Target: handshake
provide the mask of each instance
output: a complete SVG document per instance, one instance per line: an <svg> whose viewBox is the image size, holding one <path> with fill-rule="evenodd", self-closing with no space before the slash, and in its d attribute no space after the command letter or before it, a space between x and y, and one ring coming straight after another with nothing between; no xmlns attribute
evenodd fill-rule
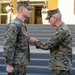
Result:
<svg viewBox="0 0 75 75"><path fill-rule="evenodd" d="M37 39L34 37L30 37L29 42L29 44L34 45L36 43Z"/></svg>

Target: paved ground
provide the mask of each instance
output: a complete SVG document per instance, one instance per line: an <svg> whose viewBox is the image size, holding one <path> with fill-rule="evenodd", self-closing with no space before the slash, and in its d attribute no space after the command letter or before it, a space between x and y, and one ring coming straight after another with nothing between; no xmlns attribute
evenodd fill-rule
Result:
<svg viewBox="0 0 75 75"><path fill-rule="evenodd" d="M47 53L48 55L49 51L50 50L44 50L38 49L37 50L35 46L30 46L30 53ZM0 52L3 52L3 46L0 46ZM75 47L72 48L72 53L75 54Z"/></svg>

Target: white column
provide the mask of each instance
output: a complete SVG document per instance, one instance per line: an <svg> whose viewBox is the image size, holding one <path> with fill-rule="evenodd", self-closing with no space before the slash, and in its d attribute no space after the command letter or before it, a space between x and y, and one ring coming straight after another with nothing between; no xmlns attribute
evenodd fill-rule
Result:
<svg viewBox="0 0 75 75"><path fill-rule="evenodd" d="M58 6L62 14L62 20L67 24L74 24L74 0L58 0Z"/></svg>
<svg viewBox="0 0 75 75"><path fill-rule="evenodd" d="M1 2L0 4L0 15L1 13ZM1 14L0 16L0 25L1 23Z"/></svg>

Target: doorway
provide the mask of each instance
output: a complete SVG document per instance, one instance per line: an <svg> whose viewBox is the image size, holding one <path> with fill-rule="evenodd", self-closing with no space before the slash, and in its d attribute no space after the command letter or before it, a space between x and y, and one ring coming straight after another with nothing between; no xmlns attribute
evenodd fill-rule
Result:
<svg viewBox="0 0 75 75"><path fill-rule="evenodd" d="M41 12L42 6L35 6L35 24L42 24L42 19Z"/></svg>

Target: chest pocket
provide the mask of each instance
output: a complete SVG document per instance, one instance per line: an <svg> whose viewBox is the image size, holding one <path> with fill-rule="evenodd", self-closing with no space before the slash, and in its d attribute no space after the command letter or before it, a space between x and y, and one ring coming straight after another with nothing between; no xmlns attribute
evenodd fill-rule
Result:
<svg viewBox="0 0 75 75"><path fill-rule="evenodd" d="M25 38L29 39L29 34L28 36L27 28L22 26L21 29L22 32L25 37Z"/></svg>

